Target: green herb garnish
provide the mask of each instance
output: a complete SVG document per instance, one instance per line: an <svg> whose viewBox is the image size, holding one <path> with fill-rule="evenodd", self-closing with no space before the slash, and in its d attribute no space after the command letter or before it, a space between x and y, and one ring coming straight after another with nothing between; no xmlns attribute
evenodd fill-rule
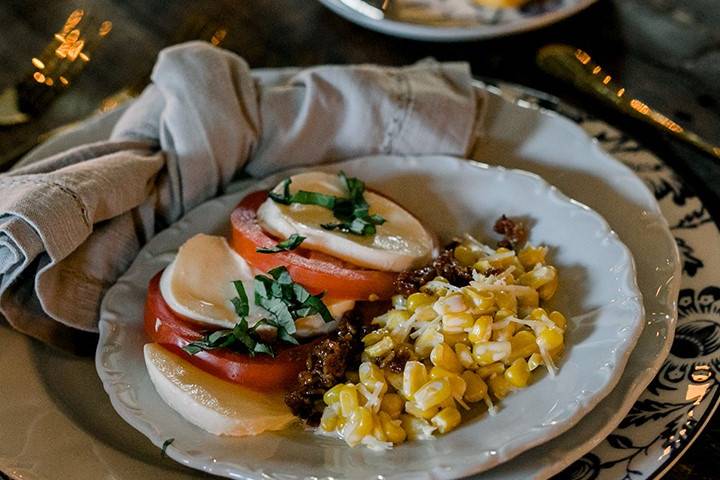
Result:
<svg viewBox="0 0 720 480"><path fill-rule="evenodd" d="M292 234L289 238L281 242L277 243L274 247L266 248L257 248L256 252L260 253L269 254L276 253L293 250L299 247L300 244L307 238L297 234Z"/></svg>
<svg viewBox="0 0 720 480"><path fill-rule="evenodd" d="M321 224L322 228L329 230L337 230L346 233L364 236L376 234L376 226L385 223L385 219L379 215L369 213L369 207L364 197L365 183L355 177L347 177L343 171L338 174L345 185L349 197L340 197L314 192L309 192L301 190L291 195L289 188L292 179L285 179L282 184L282 194L270 192L269 197L276 202L287 205L295 203L320 206L332 210L333 214L340 222Z"/></svg>
<svg viewBox="0 0 720 480"><path fill-rule="evenodd" d="M238 281L232 282L238 295L231 300L240 320L232 329L217 330L207 334L199 340L185 345L182 349L191 355L207 350L226 348L253 356L260 353L275 356L272 347L263 341L257 331L260 326L270 326L276 328L278 340L297 345L297 340L291 335L296 332L295 319L311 315L319 314L326 323L334 320L322 299L322 294L312 295L302 286L294 282L284 265L268 271L269 276L257 275L254 280L255 293L254 298L255 304L264 308L270 314L270 318L263 318L250 328L246 318L249 313L249 302L242 282Z"/></svg>

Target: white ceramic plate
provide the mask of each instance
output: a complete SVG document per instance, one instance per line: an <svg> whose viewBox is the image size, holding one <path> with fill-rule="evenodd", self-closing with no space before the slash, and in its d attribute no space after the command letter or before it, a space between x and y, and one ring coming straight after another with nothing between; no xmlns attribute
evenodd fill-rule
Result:
<svg viewBox="0 0 720 480"><path fill-rule="evenodd" d="M479 7L471 18L465 17L461 21L441 16L428 17L427 23L420 23L417 17L417 9L410 10L404 17L401 9L395 17L375 18L365 12L367 7L363 5L363 0L318 0L324 5L346 19L370 29L390 35L418 40L449 42L454 41L473 40L496 37L535 29L554 23L570 16L590 6L595 0L532 0L526 5L520 8L492 9ZM421 4L443 3L443 0L421 0L410 3Z"/></svg>
<svg viewBox="0 0 720 480"><path fill-rule="evenodd" d="M468 231L481 238L492 238L492 225L502 214L524 218L531 226L530 242L550 246L552 263L561 271L561 282L551 306L568 315L567 352L556 378L545 377L503 401L499 414L470 420L455 431L430 442L409 442L387 453L348 448L342 441L318 436L298 428L241 439L213 437L190 424L166 406L155 391L144 367L142 348L149 340L143 331L143 311L149 280L173 258L169 254L198 232L226 233L231 210L248 191L271 188L288 175L282 172L239 192L210 201L187 214L180 222L153 238L143 249L129 270L106 294L101 311L97 366L100 377L117 413L160 447L166 439L175 438L168 455L195 468L226 476L257 478L264 476L283 478L327 477L364 478L377 475L386 478L455 478L483 471L567 430L609 393L615 385L643 327L643 305L636 283L632 255L599 215L582 205L569 199L534 174L489 166L450 157L406 157L374 156L322 167L325 171L341 171L362 178L369 186L399 201L445 241Z"/></svg>
<svg viewBox="0 0 720 480"><path fill-rule="evenodd" d="M677 196L672 192L685 189L681 181L651 153L632 144L631 140L602 122L591 121L538 93L506 84L492 87L488 109L488 131L481 160L536 172L568 194L600 211L634 254L648 322L616 388L571 430L538 448L529 450L504 465L481 474L480 478L523 479L546 478L595 448L593 452L579 462L569 478L595 478L599 464L621 453L602 440L619 425L662 364L672 341L681 264L673 237L661 215L680 225L682 218L696 218L703 226L690 231L693 236L682 233L686 265L692 265L695 257L709 266L693 277L685 276L683 286L699 292L709 285L720 285L720 270L712 259L720 259L720 234L706 213L698 217L691 213L704 211L698 197ZM0 426L0 471L26 479L74 478L80 480L103 478L130 480L171 476L176 479L205 478L202 474L161 456L159 450L113 412L107 396L103 391L92 361L68 356L31 340L5 327L0 327ZM40 146L30 157L43 158L85 142L106 140L121 111L116 110L89 120L79 127ZM644 460L642 479L669 465L702 428L717 401L716 389L710 389L699 405L706 410L694 417L695 429L685 431L669 454L663 454L664 446L658 441L655 457L640 455L634 458ZM653 437L668 430L662 420L643 424L645 436ZM673 194L663 197L663 214L643 183L657 187L658 199L664 190ZM662 389L644 394L657 402L677 402ZM638 175L623 167L608 151L632 165ZM671 356L672 364L691 361L695 356ZM677 392L697 384L684 376ZM562 115L538 107L561 109ZM676 427L686 429L683 420ZM713 319L720 326L720 315Z"/></svg>

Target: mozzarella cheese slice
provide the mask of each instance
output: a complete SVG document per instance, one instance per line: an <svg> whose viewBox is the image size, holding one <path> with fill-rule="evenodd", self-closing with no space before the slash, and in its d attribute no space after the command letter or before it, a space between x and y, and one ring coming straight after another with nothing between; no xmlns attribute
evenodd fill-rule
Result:
<svg viewBox="0 0 720 480"><path fill-rule="evenodd" d="M269 317L269 312L254 304L254 276L260 272L255 272L246 261L230 247L224 237L199 234L187 240L180 248L176 257L163 273L160 282L160 290L163 298L173 311L189 319L206 324L231 329L240 319L234 309L231 299L238 296L232 282L241 280L249 301L248 325L252 326L261 319ZM337 328L336 321L325 323L318 314L296 320L297 337L309 337L330 332ZM323 300L331 314L336 320L354 307L355 301L329 298Z"/></svg>
<svg viewBox="0 0 720 480"><path fill-rule="evenodd" d="M299 204L283 205L268 198L258 209L257 216L259 224L268 232L280 238L287 238L294 233L306 237L303 247L323 252L361 267L379 270L397 272L423 265L430 260L434 246L434 238L414 216L392 201L380 195L366 191L364 196L370 208L370 213L382 216L387 222L376 227L376 235L362 236L323 229L320 224L338 223L331 210L320 206ZM310 172L291 176L290 193L302 190L346 197L347 191L342 181L337 175L321 172ZM282 194L282 183L273 190L278 194Z"/></svg>
<svg viewBox="0 0 720 480"><path fill-rule="evenodd" d="M294 421L295 418L284 403L282 393L260 393L223 380L200 369L156 343L151 343L144 346L144 357L149 376L159 396L174 410L191 423L215 435L243 436L256 435L265 431L281 430Z"/></svg>

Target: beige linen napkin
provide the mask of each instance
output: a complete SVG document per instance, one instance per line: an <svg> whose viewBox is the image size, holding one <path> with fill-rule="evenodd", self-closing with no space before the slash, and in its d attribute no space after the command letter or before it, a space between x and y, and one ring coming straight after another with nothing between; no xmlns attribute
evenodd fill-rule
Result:
<svg viewBox="0 0 720 480"><path fill-rule="evenodd" d="M475 116L482 101L473 90L468 65L427 62L404 68L385 68L374 66L324 66L302 70L252 71L240 57L204 43L194 41L161 51L152 76L152 83L119 119L109 140L81 146L50 157L33 161L0 176L0 310L11 326L43 341L70 349L88 346L87 332L96 332L100 300L107 289L126 270L145 241L202 202L223 193L228 184L242 172L259 177L293 166L317 164L372 154L444 154L462 156L469 151L479 127Z"/></svg>

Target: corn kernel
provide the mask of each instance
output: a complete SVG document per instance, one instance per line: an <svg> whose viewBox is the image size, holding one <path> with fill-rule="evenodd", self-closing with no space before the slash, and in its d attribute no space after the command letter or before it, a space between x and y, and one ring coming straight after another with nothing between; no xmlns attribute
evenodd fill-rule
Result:
<svg viewBox="0 0 720 480"><path fill-rule="evenodd" d="M476 365L473 357L471 348L467 344L463 343L456 343L454 346L454 350L459 362L463 368L468 369L474 368Z"/></svg>
<svg viewBox="0 0 720 480"><path fill-rule="evenodd" d="M337 426L338 416L337 411L333 408L324 408L322 416L320 422L321 429L327 432L331 432L335 430Z"/></svg>
<svg viewBox="0 0 720 480"><path fill-rule="evenodd" d="M498 341L494 342L484 342L475 344L473 348L473 356L478 365L482 366L486 366L499 361L503 360L508 357L511 351L511 345L509 341Z"/></svg>
<svg viewBox="0 0 720 480"><path fill-rule="evenodd" d="M401 425L401 421L393 418L382 410L378 415L379 422L385 434L387 441L397 444L402 443L406 438L407 434Z"/></svg>
<svg viewBox="0 0 720 480"><path fill-rule="evenodd" d="M538 336L537 341L538 346L542 349L549 351L553 350L563 345L563 336L558 330L551 328L544 328Z"/></svg>
<svg viewBox="0 0 720 480"><path fill-rule="evenodd" d="M452 393L452 397L456 399L462 399L466 389L466 384L462 377L455 373L443 368L435 366L431 369L430 376L431 379L447 378L450 382Z"/></svg>
<svg viewBox="0 0 720 480"><path fill-rule="evenodd" d="M403 376L402 394L407 398L412 398L415 393L427 382L427 373L425 365L420 362L414 361L408 361L405 366Z"/></svg>
<svg viewBox="0 0 720 480"><path fill-rule="evenodd" d="M520 326L517 323L511 322L506 326L499 329L494 329L491 338L492 341L509 341Z"/></svg>
<svg viewBox="0 0 720 480"><path fill-rule="evenodd" d="M436 299L435 297L424 293L417 292L410 295L406 302L406 307L410 312L414 312L418 306L424 305L428 305L434 303Z"/></svg>
<svg viewBox="0 0 720 480"><path fill-rule="evenodd" d="M514 386L522 388L527 386L530 374L530 370L528 364L524 358L518 358L508 367L504 373L505 378Z"/></svg>
<svg viewBox="0 0 720 480"><path fill-rule="evenodd" d="M392 393L388 393L383 396L380 408L381 412L384 412L390 416L390 418L396 419L400 417L405 402L400 395Z"/></svg>
<svg viewBox="0 0 720 480"><path fill-rule="evenodd" d="M449 407L442 410L431 419L431 423L436 426L439 432L443 434L455 429L461 423L461 413L454 407Z"/></svg>
<svg viewBox="0 0 720 480"><path fill-rule="evenodd" d="M436 428L424 419L418 418L411 415L403 415L401 418L401 424L404 431L406 432L408 440L423 440L432 438L432 433Z"/></svg>
<svg viewBox="0 0 720 480"><path fill-rule="evenodd" d="M384 338L387 334L387 329L379 329L369 333L363 337L362 341L365 346L370 346L378 342Z"/></svg>
<svg viewBox="0 0 720 480"><path fill-rule="evenodd" d="M533 371L541 365L543 364L542 356L538 353L533 353L528 360L528 364L530 371Z"/></svg>
<svg viewBox="0 0 720 480"><path fill-rule="evenodd" d="M512 362L519 358L526 358L539 351L535 335L528 331L524 330L517 333L510 339L511 347L511 352L508 361Z"/></svg>
<svg viewBox="0 0 720 480"><path fill-rule="evenodd" d="M448 398L452 396L452 390L450 382L447 378L439 378L441 379L432 380L426 383L415 392L413 396L414 403L422 410L426 410L438 405Z"/></svg>
<svg viewBox="0 0 720 480"><path fill-rule="evenodd" d="M545 262L545 258L548 250L547 247L533 247L528 245L521 250L518 254L518 258L521 264L527 269L533 268L537 263L544 264Z"/></svg>
<svg viewBox="0 0 720 480"><path fill-rule="evenodd" d="M567 321L565 316L561 313L557 311L552 311L554 312L550 313L549 318L556 326L562 330L566 330L567 325Z"/></svg>
<svg viewBox="0 0 720 480"><path fill-rule="evenodd" d="M341 413L344 417L349 417L352 412L359 407L358 395L356 387L353 385L346 385L341 390L339 394L340 409Z"/></svg>
<svg viewBox="0 0 720 480"><path fill-rule="evenodd" d="M558 286L558 280L559 279L555 278L550 281L537 289L540 299L547 301L551 299L554 295L557 290Z"/></svg>
<svg viewBox="0 0 720 480"><path fill-rule="evenodd" d="M452 293L439 299L433 306L434 311L439 315L444 315L450 313L460 313L467 310L468 306L465 300L465 295L458 293Z"/></svg>
<svg viewBox="0 0 720 480"><path fill-rule="evenodd" d="M513 385L502 375L495 375L497 376L490 377L487 382L489 389L490 393L498 400L502 399L508 395L513 389Z"/></svg>
<svg viewBox="0 0 720 480"><path fill-rule="evenodd" d="M452 372L458 373L462 371L462 367L457 358L452 348L444 343L442 343L435 346L430 353L430 359L433 365L443 368Z"/></svg>
<svg viewBox="0 0 720 480"><path fill-rule="evenodd" d="M493 318L488 315L483 315L476 319L468 335L469 340L473 343L485 342L491 339Z"/></svg>
<svg viewBox="0 0 720 480"><path fill-rule="evenodd" d="M501 362L497 362L486 366L483 366L477 369L476 372L482 379L487 379L494 375L498 375L503 373L505 369L505 365Z"/></svg>
<svg viewBox="0 0 720 480"><path fill-rule="evenodd" d="M384 355L388 353L392 350L394 346L394 342L391 337L385 336L378 342L370 346L365 348L364 352L371 357L376 358Z"/></svg>
<svg viewBox="0 0 720 480"><path fill-rule="evenodd" d="M402 391L403 385L403 374L394 372L388 369L383 372L388 383L397 391Z"/></svg>
<svg viewBox="0 0 720 480"><path fill-rule="evenodd" d="M495 293L495 301L497 306L501 309L507 310L514 313L517 312L517 300L515 296L509 292L502 290Z"/></svg>
<svg viewBox="0 0 720 480"><path fill-rule="evenodd" d="M414 350L417 355L422 358L429 356L433 348L444 341L444 337L439 331L439 324L430 324L415 341Z"/></svg>
<svg viewBox="0 0 720 480"><path fill-rule="evenodd" d="M495 310L495 296L492 292L482 291L482 292L472 287L466 287L461 291L471 299L474 307L473 310L476 315L480 315L492 312Z"/></svg>
<svg viewBox="0 0 720 480"><path fill-rule="evenodd" d="M463 333L472 327L474 323L474 318L469 312L462 312L458 313L449 313L442 316L442 328L444 333L454 334L459 333Z"/></svg>
<svg viewBox="0 0 720 480"><path fill-rule="evenodd" d="M481 259L480 258L473 266L473 268L479 272L484 274L484 273L492 268L492 266L489 261Z"/></svg>
<svg viewBox="0 0 720 480"><path fill-rule="evenodd" d="M343 428L342 435L346 442L351 446L358 445L365 436L370 434L373 430L374 426L373 416L370 410L365 407L356 407L350 414Z"/></svg>
<svg viewBox="0 0 720 480"><path fill-rule="evenodd" d="M347 386L343 384L337 384L325 392L323 396L323 399L326 405L331 405L339 401L339 395L342 390Z"/></svg>
<svg viewBox="0 0 720 480"><path fill-rule="evenodd" d="M464 371L461 376L466 384L466 388L464 398L467 402L479 402L487 395L488 389L487 385L480 375L477 374L470 371Z"/></svg>
<svg viewBox="0 0 720 480"><path fill-rule="evenodd" d="M359 376L361 383L365 385L369 389L373 391L378 383L385 385L385 379L382 370L377 365L367 362L360 363L358 370Z"/></svg>
<svg viewBox="0 0 720 480"><path fill-rule="evenodd" d="M532 321L533 320L541 321L546 317L548 316L546 310L542 308L536 308L531 311L529 317Z"/></svg>
<svg viewBox="0 0 720 480"><path fill-rule="evenodd" d="M397 309L401 309L401 310L406 308L406 303L407 299L402 295L397 294L397 295L392 296L391 300L393 308Z"/></svg>
<svg viewBox="0 0 720 480"><path fill-rule="evenodd" d="M409 401L405 403L405 411L409 414L419 418L427 419L431 419L439 410L439 406L435 406L425 409L421 409L415 402Z"/></svg>
<svg viewBox="0 0 720 480"><path fill-rule="evenodd" d="M454 256L462 265L466 266L470 266L474 264L476 260L475 254L473 252L468 246L460 245L454 248Z"/></svg>
<svg viewBox="0 0 720 480"><path fill-rule="evenodd" d="M394 329L401 325L409 319L411 315L407 310L391 310L388 314L388 319L386 325L388 329Z"/></svg>
<svg viewBox="0 0 720 480"><path fill-rule="evenodd" d="M467 333L460 333L450 334L446 333L443 334L444 342L448 345L454 348L455 345L459 343L467 343L469 342Z"/></svg>

